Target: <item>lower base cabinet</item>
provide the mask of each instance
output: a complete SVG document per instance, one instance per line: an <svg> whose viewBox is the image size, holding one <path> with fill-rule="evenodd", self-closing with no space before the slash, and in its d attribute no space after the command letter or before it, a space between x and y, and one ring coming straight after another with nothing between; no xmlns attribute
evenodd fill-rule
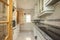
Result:
<svg viewBox="0 0 60 40"><path fill-rule="evenodd" d="M50 37L37 27L34 27L33 31L34 31L35 40L52 40Z"/></svg>

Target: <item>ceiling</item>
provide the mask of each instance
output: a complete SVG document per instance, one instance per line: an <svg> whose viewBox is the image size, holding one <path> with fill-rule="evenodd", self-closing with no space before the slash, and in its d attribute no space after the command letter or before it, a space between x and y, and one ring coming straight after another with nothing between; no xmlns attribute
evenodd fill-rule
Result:
<svg viewBox="0 0 60 40"><path fill-rule="evenodd" d="M35 4L36 4L36 1L38 0L17 0L17 8L28 9L33 9Z"/></svg>

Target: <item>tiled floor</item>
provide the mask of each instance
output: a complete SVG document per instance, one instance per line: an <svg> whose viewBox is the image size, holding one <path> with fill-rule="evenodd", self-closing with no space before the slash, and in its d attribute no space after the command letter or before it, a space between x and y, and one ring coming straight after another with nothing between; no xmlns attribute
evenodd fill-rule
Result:
<svg viewBox="0 0 60 40"><path fill-rule="evenodd" d="M17 40L34 40L33 32L20 32L19 37L18 36Z"/></svg>

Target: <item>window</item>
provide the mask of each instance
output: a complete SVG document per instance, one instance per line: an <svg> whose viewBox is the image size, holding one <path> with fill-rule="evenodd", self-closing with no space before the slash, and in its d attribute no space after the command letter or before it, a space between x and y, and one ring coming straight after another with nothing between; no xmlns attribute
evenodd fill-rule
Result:
<svg viewBox="0 0 60 40"><path fill-rule="evenodd" d="M31 15L26 15L26 21L27 23L31 22Z"/></svg>

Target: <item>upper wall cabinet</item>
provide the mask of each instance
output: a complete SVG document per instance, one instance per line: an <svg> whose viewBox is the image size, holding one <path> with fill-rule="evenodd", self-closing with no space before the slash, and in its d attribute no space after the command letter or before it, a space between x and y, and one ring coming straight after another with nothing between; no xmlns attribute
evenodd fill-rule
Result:
<svg viewBox="0 0 60 40"><path fill-rule="evenodd" d="M43 0L41 0L39 1L40 5L40 11L44 10L43 9Z"/></svg>
<svg viewBox="0 0 60 40"><path fill-rule="evenodd" d="M48 6L49 5L53 5L59 1L60 1L60 0L46 0L46 1L45 5Z"/></svg>
<svg viewBox="0 0 60 40"><path fill-rule="evenodd" d="M40 12L41 10L39 17L44 16L44 17L53 13L54 11L54 7L52 6L47 6L45 5L48 0L40 0Z"/></svg>
<svg viewBox="0 0 60 40"><path fill-rule="evenodd" d="M54 10L54 7L52 6L46 6L46 4L48 0L44 0L43 4L44 4L43 10L45 11L46 10ZM49 0L49 1L50 1L51 0Z"/></svg>
<svg viewBox="0 0 60 40"><path fill-rule="evenodd" d="M47 13L51 13L49 12L53 13L55 8L54 7L53 5L59 1L60 1L60 0L44 0L44 5L43 10L44 8L43 12L46 11L50 11Z"/></svg>
<svg viewBox="0 0 60 40"><path fill-rule="evenodd" d="M49 1L47 0L40 0L40 9L41 13L45 13L43 12L47 13L45 12L48 11L54 10L54 7L52 6L47 6L45 5L46 1ZM49 13L50 13L50 12L49 11Z"/></svg>

